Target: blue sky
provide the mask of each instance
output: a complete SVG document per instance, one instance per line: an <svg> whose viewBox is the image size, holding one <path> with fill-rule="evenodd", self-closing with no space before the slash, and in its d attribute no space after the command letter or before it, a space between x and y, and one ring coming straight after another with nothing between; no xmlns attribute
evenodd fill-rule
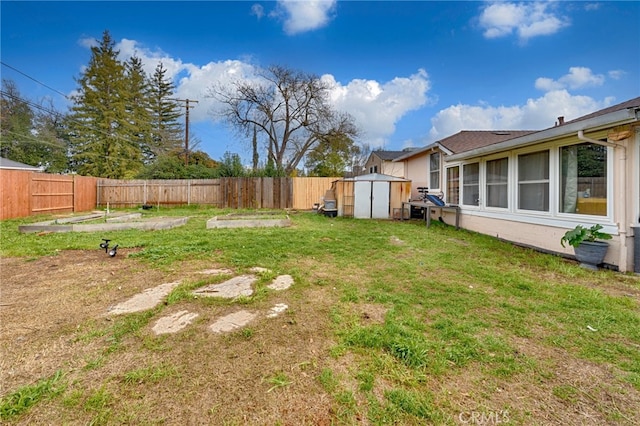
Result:
<svg viewBox="0 0 640 426"><path fill-rule="evenodd" d="M190 132L201 141L199 147L217 160L228 150L248 159L248 140L239 138L214 119L212 112L219 106L207 94L211 85L253 77L258 66L282 65L320 76L332 86L331 99L335 108L352 114L362 132L359 141L378 149L398 150L411 146L422 146L463 130L517 129L534 130L553 126L559 115L569 120L640 95L640 1L541 1L537 2L413 1L206 1L184 2L158 1L95 1L41 2L1 1L1 76L15 81L22 95L34 101L51 100L59 110L66 110L70 103L59 93L72 94L77 87L76 79L90 60L90 47L108 29L123 59L136 54L150 73L161 60L177 84L177 97L199 100L191 115Z"/></svg>

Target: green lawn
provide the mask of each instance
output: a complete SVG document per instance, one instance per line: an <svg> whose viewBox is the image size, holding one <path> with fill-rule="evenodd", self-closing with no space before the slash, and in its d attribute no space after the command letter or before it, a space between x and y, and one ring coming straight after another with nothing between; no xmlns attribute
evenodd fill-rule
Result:
<svg viewBox="0 0 640 426"><path fill-rule="evenodd" d="M18 234L17 225L49 219L42 217L1 222L1 257L23 257L31 261L67 250L98 250L102 238L109 238L122 249L134 249L128 256L151 270L174 271L186 262L210 262L242 272L257 265L295 278L295 284L287 295L292 306L279 329L258 323L219 340L219 357L252 353L253 367L228 379L241 384L258 375L253 405L239 396L195 409L203 423L220 424L498 424L592 424L639 424L640 418L640 285L636 276L608 271L587 271L568 260L522 248L485 236L433 222L429 230L419 221L388 221L330 218L310 213L293 213L291 228L204 229L206 220L226 212L191 206L143 213L147 216L191 216L187 225L167 231L124 231L109 233ZM76 329L59 331L76 342L97 344L96 351L80 371L61 363L54 374L28 379L20 388L2 389L1 420L24 424L53 415L51 422L118 424L135 417L143 425L190 418L144 401L149 392L179 393L183 405L200 405L193 382L212 355L198 355L198 349L215 338L187 331L182 336L154 337L143 330L164 311L191 303L204 312L218 312L235 304L259 310L277 299L261 287L251 298L222 303L193 299L188 291L204 283L193 281L176 288L165 305L143 314L132 314L107 323L88 318ZM124 354L145 353L149 361L118 376L110 366ZM323 416L306 417L296 412L308 401L323 401L331 407ZM274 354L279 333L291 333L289 355ZM285 398L290 409L279 405L274 398ZM232 386L200 379L209 386ZM240 413L258 412L253 421Z"/></svg>

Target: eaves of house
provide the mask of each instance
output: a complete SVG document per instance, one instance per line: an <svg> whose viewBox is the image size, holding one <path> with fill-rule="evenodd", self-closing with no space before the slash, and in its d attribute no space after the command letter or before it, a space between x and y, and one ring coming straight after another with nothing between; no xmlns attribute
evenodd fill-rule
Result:
<svg viewBox="0 0 640 426"><path fill-rule="evenodd" d="M520 148L545 142L563 137L574 135L579 138L585 132L591 132L640 121L640 97L622 103L564 123L544 130L533 132L517 137L513 137L500 142L459 151L447 156L448 162L461 160L488 155L516 148Z"/></svg>

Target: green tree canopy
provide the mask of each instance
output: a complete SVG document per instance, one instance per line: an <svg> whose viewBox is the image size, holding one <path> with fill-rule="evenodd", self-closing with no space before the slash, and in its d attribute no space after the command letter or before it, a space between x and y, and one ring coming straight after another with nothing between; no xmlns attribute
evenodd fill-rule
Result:
<svg viewBox="0 0 640 426"><path fill-rule="evenodd" d="M132 86L126 75L125 66L118 58L118 52L114 48L114 42L107 30L99 44L91 48L91 57L88 65L78 80L79 85L78 94L73 97L74 104L71 109L71 119L69 123L70 139L73 164L79 173L98 177L123 178L137 174L142 169L143 157L139 141L133 136L136 132L135 121L130 117L132 100L137 94L128 93Z"/></svg>
<svg viewBox="0 0 640 426"><path fill-rule="evenodd" d="M152 133L152 150L155 155L161 155L180 148L183 144L183 129L179 120L181 116L180 106L174 98L175 85L166 75L167 70L161 61L157 66L150 80L150 89L149 98L151 115Z"/></svg>
<svg viewBox="0 0 640 426"><path fill-rule="evenodd" d="M2 135L0 145L0 156L30 165L43 167L46 172L60 172L67 171L68 167L66 152L66 143L63 137L64 133L61 124L64 118L62 114L55 111L52 105L46 106L34 103L22 97L15 83L11 80L2 79L2 95L0 101L0 130Z"/></svg>

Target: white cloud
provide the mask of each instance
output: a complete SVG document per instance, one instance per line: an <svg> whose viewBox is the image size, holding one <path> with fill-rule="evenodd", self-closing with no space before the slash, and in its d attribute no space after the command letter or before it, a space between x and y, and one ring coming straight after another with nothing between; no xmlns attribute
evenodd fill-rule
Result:
<svg viewBox="0 0 640 426"><path fill-rule="evenodd" d="M622 70L612 70L608 72L609 77L612 79L617 80L621 79L625 74L626 76L626 71Z"/></svg>
<svg viewBox="0 0 640 426"><path fill-rule="evenodd" d="M515 33L522 42L532 38L538 36L554 34L570 24L568 18L558 16L552 11L554 2L523 2L519 3L507 2L496 2L490 4L483 9L479 18L479 23L484 32L485 38L495 38L507 36Z"/></svg>
<svg viewBox="0 0 640 426"><path fill-rule="evenodd" d="M97 39L92 37L86 37L79 40L78 41L78 45L79 45L88 49L99 45L99 43Z"/></svg>
<svg viewBox="0 0 640 426"><path fill-rule="evenodd" d="M568 121L609 106L613 103L613 99L609 98L599 101L587 96L575 96L564 90L553 90L536 99L528 99L524 105L502 106L496 107L492 106L459 104L451 106L442 110L431 119L432 127L428 138L430 142L442 139L463 130L539 130L552 127L561 115Z"/></svg>
<svg viewBox="0 0 640 426"><path fill-rule="evenodd" d="M535 87L540 90L545 91L559 90L567 88L572 89L577 89L587 87L592 87L604 85L605 80L605 76L601 74L593 74L590 68L582 67L570 67L569 73L561 77L557 80L545 77L538 78L535 83ZM614 70L612 75L618 75Z"/></svg>
<svg viewBox="0 0 640 426"><path fill-rule="evenodd" d="M264 15L264 9L262 5L258 4L253 4L251 8L251 14L256 16L258 19L259 21Z"/></svg>
<svg viewBox="0 0 640 426"><path fill-rule="evenodd" d="M374 80L356 79L344 84L335 80L334 76L326 74L320 78L331 85L330 99L335 109L350 113L361 130L363 140L375 147L383 146L394 132L396 124L404 115L425 105L431 84L425 70L420 69L414 74L407 77L397 77L384 83ZM144 71L151 75L160 61L164 64L166 78L173 80L176 86L175 97L182 99L189 99L198 101L190 111L190 118L193 123L209 121L215 119L212 113L222 107L214 99L208 96L213 85L227 85L239 80L257 80L257 70L250 62L239 60L227 60L198 65L184 62L159 49L150 49L134 40L123 39L114 46L120 53L120 59L125 60L134 55L141 59Z"/></svg>
<svg viewBox="0 0 640 426"><path fill-rule="evenodd" d="M383 146L388 138L395 132L395 125L405 114L422 106L427 102L427 94L431 85L425 70L419 70L416 74L406 77L397 77L390 81L383 83L373 80L355 79L344 85L336 81L332 75L325 75L320 78L331 86L331 100L336 109L347 112L353 116L358 126L363 132L362 139L375 147Z"/></svg>
<svg viewBox="0 0 640 426"><path fill-rule="evenodd" d="M278 9L270 15L272 16L284 19L284 30L289 35L293 35L321 28L328 24L331 19L334 12L337 0L278 0Z"/></svg>

